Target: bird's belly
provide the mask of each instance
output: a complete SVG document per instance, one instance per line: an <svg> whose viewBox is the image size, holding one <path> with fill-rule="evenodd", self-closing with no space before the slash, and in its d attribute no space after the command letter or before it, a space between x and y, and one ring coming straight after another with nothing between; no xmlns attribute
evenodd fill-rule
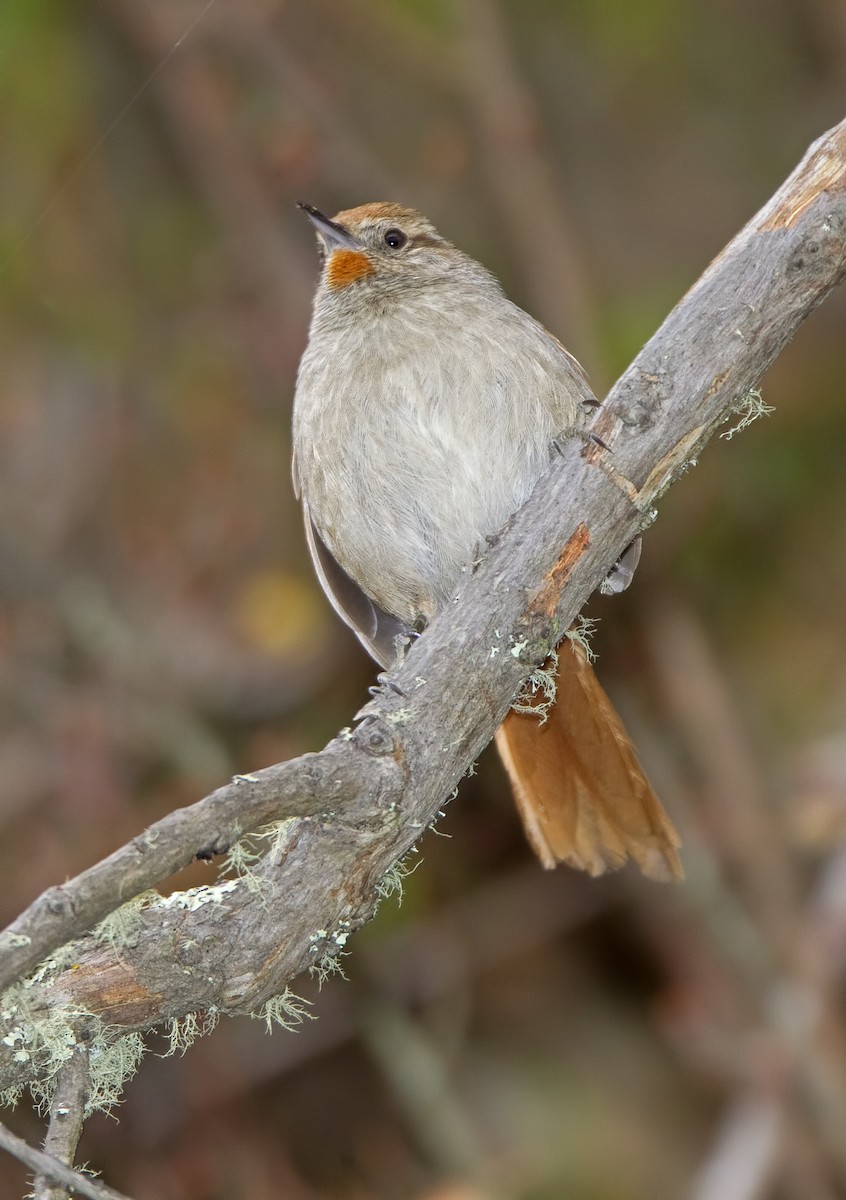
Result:
<svg viewBox="0 0 846 1200"><path fill-rule="evenodd" d="M549 459L549 445L555 431L548 420L527 424L501 409L494 418L482 405L475 420L463 403L443 404L415 394L406 386L356 408L353 420L327 422L318 463L312 459L302 483L317 530L343 569L384 609L410 624L429 619L457 593L464 575L485 548L485 538L497 532L512 513L524 503Z"/></svg>

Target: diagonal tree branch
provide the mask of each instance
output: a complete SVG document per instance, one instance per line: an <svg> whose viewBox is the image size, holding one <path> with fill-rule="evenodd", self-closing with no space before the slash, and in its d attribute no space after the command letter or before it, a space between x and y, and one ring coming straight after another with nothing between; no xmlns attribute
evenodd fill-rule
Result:
<svg viewBox="0 0 846 1200"><path fill-rule="evenodd" d="M69 1193L93 1200L131 1200L126 1195L100 1183L91 1177L69 1167L51 1155L35 1149L0 1123L0 1148L6 1151L32 1170L64 1187Z"/></svg>
<svg viewBox="0 0 846 1200"><path fill-rule="evenodd" d="M0 1087L47 1075L58 1065L37 1037L38 1025L62 1017L72 1037L90 1029L93 1020L108 1039L201 1011L254 1013L307 966L328 969L351 933L372 915L386 871L409 851L499 724L525 675L544 658L629 541L650 522L654 503L727 418L748 403L748 395L799 325L846 275L846 125L845 121L814 144L785 184L705 272L622 376L598 412L593 428L602 444L569 444L468 583L453 607L430 626L385 688L325 750L236 781L190 808L172 814L99 865L39 898L0 938L0 978L6 984L132 897L160 882L202 850L224 850L244 831L278 821L269 849L241 879L163 899L149 896L132 908L122 926L76 942L7 999L0 1037Z"/></svg>

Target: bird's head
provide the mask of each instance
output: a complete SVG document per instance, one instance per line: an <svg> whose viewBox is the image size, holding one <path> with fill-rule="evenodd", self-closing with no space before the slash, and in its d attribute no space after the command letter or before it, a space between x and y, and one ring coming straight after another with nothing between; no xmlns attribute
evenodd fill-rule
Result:
<svg viewBox="0 0 846 1200"><path fill-rule="evenodd" d="M310 205L300 202L299 207L307 214L317 233L325 288L339 299L366 298L390 293L413 290L471 269L483 270L442 237L427 218L417 211L395 203L371 203L340 212L331 219Z"/></svg>

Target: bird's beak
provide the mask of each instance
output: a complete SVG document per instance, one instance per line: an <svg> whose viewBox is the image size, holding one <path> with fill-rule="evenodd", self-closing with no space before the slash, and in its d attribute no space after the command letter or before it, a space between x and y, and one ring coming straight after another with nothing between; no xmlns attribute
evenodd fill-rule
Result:
<svg viewBox="0 0 846 1200"><path fill-rule="evenodd" d="M361 243L343 226L333 221L308 203L300 201L296 206L304 211L313 225L325 248L327 254L337 249L349 249L362 250Z"/></svg>

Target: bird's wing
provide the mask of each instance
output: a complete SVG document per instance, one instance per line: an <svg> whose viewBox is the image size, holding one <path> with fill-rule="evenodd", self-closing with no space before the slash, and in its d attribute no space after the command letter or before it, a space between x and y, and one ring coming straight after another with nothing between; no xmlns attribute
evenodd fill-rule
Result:
<svg viewBox="0 0 846 1200"><path fill-rule="evenodd" d="M295 496L301 499L307 545L317 577L330 603L340 617L354 632L373 659L384 668L392 667L397 661L400 643L408 641L413 633L399 619L389 614L368 597L360 587L341 567L321 538L311 518L307 502L302 496L296 459L292 456L292 479Z"/></svg>
<svg viewBox="0 0 846 1200"><path fill-rule="evenodd" d="M407 641L411 634L404 623L378 606L341 567L323 542L312 521L307 504L303 502L304 522L307 542L316 573L326 595L336 612L353 631L371 656L384 668L390 668L397 661L399 644Z"/></svg>

